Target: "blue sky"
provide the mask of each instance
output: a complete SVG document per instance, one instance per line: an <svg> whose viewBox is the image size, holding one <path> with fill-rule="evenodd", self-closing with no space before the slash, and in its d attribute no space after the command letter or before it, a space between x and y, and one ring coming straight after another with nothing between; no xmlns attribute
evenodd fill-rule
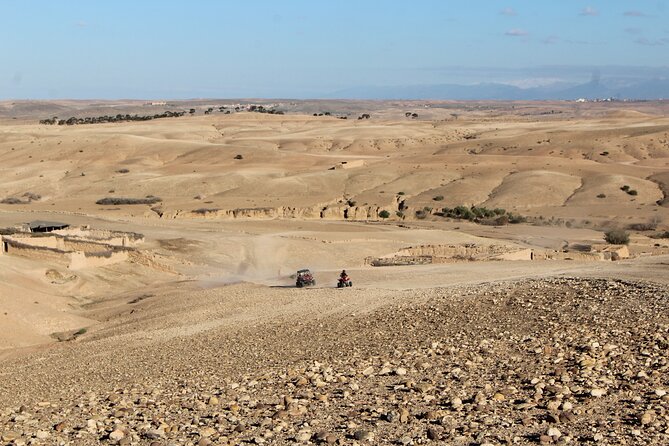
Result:
<svg viewBox="0 0 669 446"><path fill-rule="evenodd" d="M612 0L590 1L566 0L400 0L216 0L138 0L92 1L0 0L0 99L44 98L88 98L319 97L340 89L364 85L384 86L453 83L504 82L524 87L559 82L587 82L594 71L609 77L668 76L669 67L669 0Z"/></svg>

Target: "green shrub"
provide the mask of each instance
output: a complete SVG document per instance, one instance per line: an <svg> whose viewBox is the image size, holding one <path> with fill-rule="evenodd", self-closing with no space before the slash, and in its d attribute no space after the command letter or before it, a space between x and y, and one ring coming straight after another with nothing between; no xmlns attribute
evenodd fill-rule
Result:
<svg viewBox="0 0 669 446"><path fill-rule="evenodd" d="M629 243L629 233L626 231L618 229L613 229L615 230L610 230L605 233L604 237L606 242L610 244L621 245L625 245Z"/></svg>
<svg viewBox="0 0 669 446"><path fill-rule="evenodd" d="M386 210L383 210L378 213L378 214L380 218L385 219L389 218L390 217L390 213Z"/></svg>
<svg viewBox="0 0 669 446"><path fill-rule="evenodd" d="M405 192L401 191L396 194L398 195L405 195Z"/></svg>
<svg viewBox="0 0 669 446"><path fill-rule="evenodd" d="M634 196L638 195L638 192L636 190L632 189L628 190L627 193L629 195Z"/></svg>
<svg viewBox="0 0 669 446"><path fill-rule="evenodd" d="M152 196L148 196L145 198L132 198L112 197L108 197L100 199L95 204L102 205L138 205L147 204L149 205L158 203L162 201L162 199L158 197Z"/></svg>

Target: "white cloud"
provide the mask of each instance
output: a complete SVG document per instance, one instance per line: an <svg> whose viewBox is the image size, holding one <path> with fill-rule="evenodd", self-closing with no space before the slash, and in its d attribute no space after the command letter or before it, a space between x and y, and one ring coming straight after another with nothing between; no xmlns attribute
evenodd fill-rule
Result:
<svg viewBox="0 0 669 446"><path fill-rule="evenodd" d="M505 32L506 37L507 36L516 37L527 36L529 33L527 31L520 29L512 29Z"/></svg>
<svg viewBox="0 0 669 446"><path fill-rule="evenodd" d="M635 40L635 43L646 46L662 46L669 45L669 38L654 39L649 39L642 37Z"/></svg>
<svg viewBox="0 0 669 446"><path fill-rule="evenodd" d="M509 7L502 9L500 12L501 15L510 16L515 16L517 15L517 11L515 9Z"/></svg>
<svg viewBox="0 0 669 446"><path fill-rule="evenodd" d="M590 6L588 6L581 10L581 11L580 15L585 16L595 16L599 15L599 11L596 9Z"/></svg>

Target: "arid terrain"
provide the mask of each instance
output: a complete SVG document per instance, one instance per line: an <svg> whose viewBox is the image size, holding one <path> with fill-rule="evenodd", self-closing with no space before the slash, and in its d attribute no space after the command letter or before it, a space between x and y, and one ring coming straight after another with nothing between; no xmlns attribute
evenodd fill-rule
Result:
<svg viewBox="0 0 669 446"><path fill-rule="evenodd" d="M149 444L153 445L266 444L432 444L467 445L556 444L669 444L669 102L522 102L204 101L165 102L0 101L0 284L0 444ZM314 287L295 288L295 271L309 267L317 279ZM610 230L627 231L629 245L609 245L604 236ZM30 222L68 225L51 233L30 233ZM95 118L118 116L111 122L58 124L58 120ZM348 270L354 287L335 288L340 270ZM144 118L167 112L184 112L183 116Z"/></svg>

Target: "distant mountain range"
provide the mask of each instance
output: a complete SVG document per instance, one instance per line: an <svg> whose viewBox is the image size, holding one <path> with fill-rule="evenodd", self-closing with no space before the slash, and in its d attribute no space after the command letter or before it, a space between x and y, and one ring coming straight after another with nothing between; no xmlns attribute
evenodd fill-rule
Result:
<svg viewBox="0 0 669 446"><path fill-rule="evenodd" d="M583 84L575 84L558 83L546 86L527 88L522 88L512 85L501 83L483 83L471 85L448 84L383 87L376 86L362 87L355 87L337 91L326 98L357 99L420 99L451 100L573 100L581 98L588 99L603 99L608 98L642 100L669 99L669 79L662 78L629 82L623 85L615 82L593 81Z"/></svg>

